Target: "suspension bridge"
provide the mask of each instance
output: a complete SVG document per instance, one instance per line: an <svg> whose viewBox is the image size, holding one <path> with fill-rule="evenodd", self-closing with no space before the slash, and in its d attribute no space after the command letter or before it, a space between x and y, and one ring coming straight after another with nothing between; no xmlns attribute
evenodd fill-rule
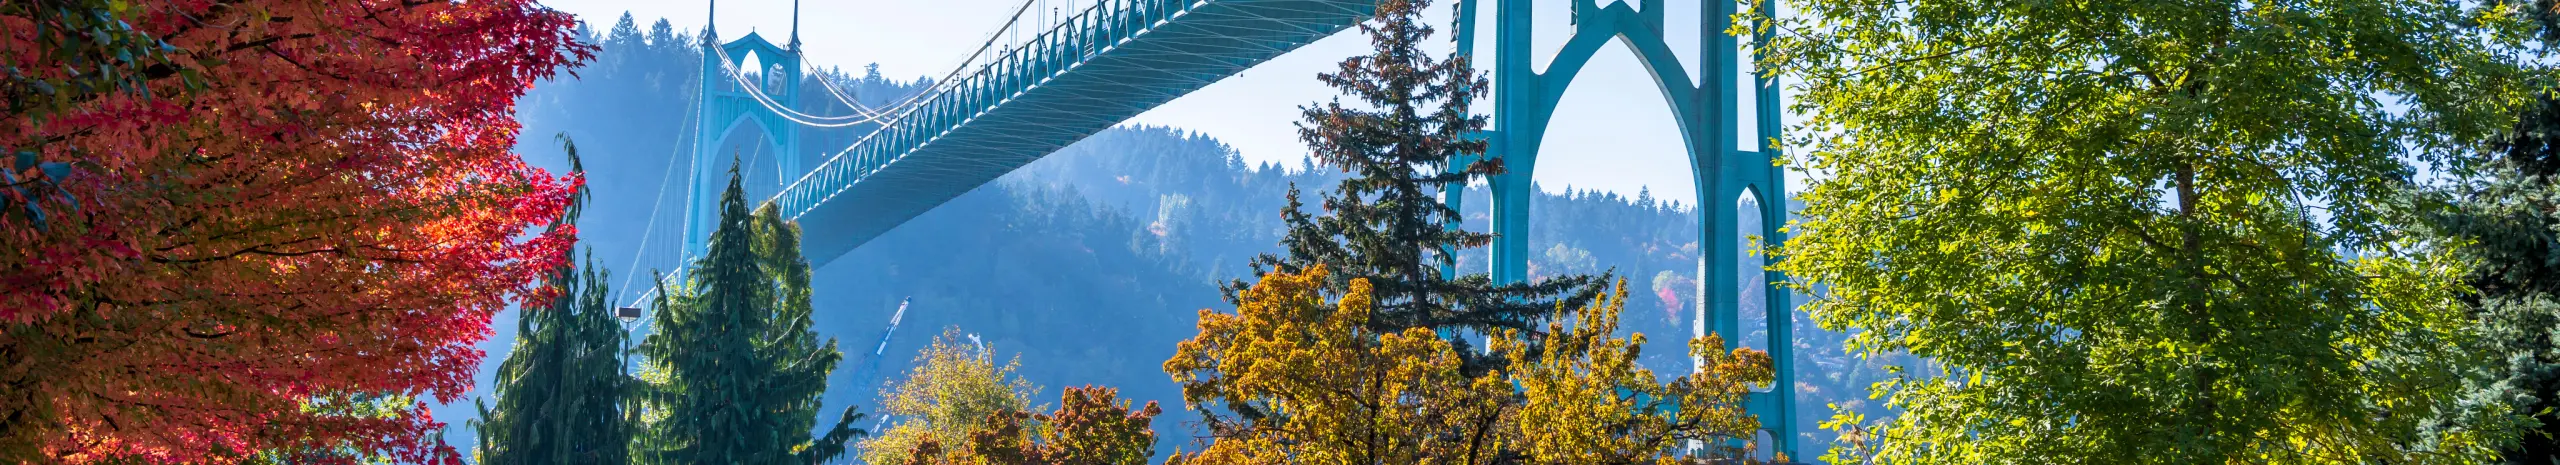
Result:
<svg viewBox="0 0 2560 465"><path fill-rule="evenodd" d="M779 45L754 32L726 42L712 26L704 28L702 64L683 225L681 258L700 256L717 221L717 204L733 156L720 150L727 135L751 127L776 149L771 203L803 229L803 252L815 267L823 265L930 209L1083 138L1290 51L1351 28L1374 14L1377 0L1076 0L1084 7L1060 16L1032 10L1028 0L969 55L924 90L874 109L849 98L826 79L815 79L822 91L854 110L846 115L816 115L794 106L804 90L796 1L791 35ZM1774 80L1740 72L1741 38L1725 34L1742 2L1705 0L1698 17L1700 73L1690 76L1666 38L1662 0L1457 0L1456 50L1491 72L1493 128L1481 135L1507 171L1490 179L1492 220L1491 273L1497 281L1527 280L1529 205L1542 137L1567 86L1608 42L1618 41L1633 51L1672 108L1694 173L1702 219L1696 331L1741 335L1738 288L1709 284L1742 282L1739 214L1758 214L1763 241L1784 241L1784 173L1775 163L1780 99ZM1745 408L1759 416L1775 451L1793 456L1795 424L1790 306L1780 275L1766 271L1754 281L1766 287L1767 347L1776 363L1775 389L1751 395ZM1532 65L1531 2L1570 2L1571 36L1543 70ZM831 153L813 167L799 167L804 149L798 127L870 129L848 146L819 148ZM1485 5L1492 9L1493 54L1475 52L1478 16ZM1738 150L1743 111L1750 111L1762 142ZM1757 212L1718 207L1744 198L1759 199ZM1463 186L1452 186L1443 200L1462 206ZM1756 94L1751 109L1740 104L1743 82ZM1775 15L1763 1L1761 14Z"/></svg>

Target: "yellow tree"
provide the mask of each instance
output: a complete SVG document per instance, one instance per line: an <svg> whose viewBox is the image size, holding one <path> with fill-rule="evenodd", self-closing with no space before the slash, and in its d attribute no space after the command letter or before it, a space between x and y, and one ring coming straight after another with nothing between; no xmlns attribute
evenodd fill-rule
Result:
<svg viewBox="0 0 2560 465"><path fill-rule="evenodd" d="M1723 338L1711 335L1689 341L1689 352L1700 360L1700 371L1665 382L1636 363L1646 339L1641 332L1622 337L1615 335L1628 293L1623 278L1610 298L1559 313L1549 324L1542 345L1532 346L1515 331L1507 334L1492 347L1508 354L1512 382L1520 388L1521 401L1512 415L1516 449L1535 463L1572 464L1669 463L1676 459L1672 451L1694 441L1717 445L1751 438L1758 428L1755 419L1742 410L1742 402L1752 387L1771 383L1774 373L1768 353L1743 347L1725 351Z"/></svg>
<svg viewBox="0 0 2560 465"><path fill-rule="evenodd" d="M962 342L956 327L938 335L916 359L916 367L898 384L884 393L883 410L900 423L862 443L862 458L866 463L881 464L934 463L943 458L948 445L963 444L995 415L1015 415L1028 410L1036 388L1013 374L1019 361L997 365L990 352ZM1008 441L1028 441L1018 430ZM921 457L912 454L929 443Z"/></svg>
<svg viewBox="0 0 2560 465"><path fill-rule="evenodd" d="M1070 387L1063 390L1057 411L1030 415L1030 395L1038 389L1013 374L1019 362L996 363L991 351L962 342L956 328L940 335L918 356L916 367L883 396L886 412L904 420L893 428L862 444L864 462L883 465L1142 465L1153 455L1154 433L1148 428L1161 409L1152 401L1137 409L1117 397L1117 390L1105 387Z"/></svg>
<svg viewBox="0 0 2560 465"><path fill-rule="evenodd" d="M988 465L1144 465L1152 455L1155 437L1148 425L1160 411L1155 402L1148 402L1143 409L1132 410L1127 402L1116 399L1116 389L1090 386L1065 388L1056 412L1033 415L1014 410L991 412L970 426L958 447L950 447L929 435L918 436L903 453L903 462L871 462L881 464Z"/></svg>
<svg viewBox="0 0 2560 465"><path fill-rule="evenodd" d="M1234 416L1203 411L1215 442L1197 456L1175 457L1178 462L1218 464L1275 463L1342 464L1405 463L1488 463L1499 455L1503 415L1513 396L1498 374L1471 379L1461 373L1458 353L1430 330L1417 328L1382 335L1369 328L1374 309L1369 281L1355 278L1337 304L1328 305L1322 293L1328 273L1320 264L1298 272L1274 271L1240 292L1236 314L1202 311L1199 336L1181 343L1164 367L1182 386L1187 406L1222 406Z"/></svg>
<svg viewBox="0 0 2560 465"><path fill-rule="evenodd" d="M1318 265L1299 272L1275 271L1240 293L1235 314L1203 311L1199 336L1180 344L1165 369L1184 386L1185 406L1203 411L1214 442L1196 454L1175 456L1176 462L1212 464L1312 463L1323 464L1414 463L1633 463L1676 460L1679 448L1691 440L1748 437L1755 422L1739 408L1743 393L1772 379L1767 354L1746 349L1720 353L1723 342L1714 336L1691 341L1692 353L1707 361L1708 370L1665 383L1636 364L1643 336L1614 336L1625 298L1623 282L1615 296L1577 309L1559 310L1543 334L1506 331L1498 334L1492 346L1509 364L1470 378L1460 371L1458 349L1425 328L1378 334L1368 328L1374 305L1367 280L1351 279L1349 291L1330 304L1322 291L1328 271Z"/></svg>

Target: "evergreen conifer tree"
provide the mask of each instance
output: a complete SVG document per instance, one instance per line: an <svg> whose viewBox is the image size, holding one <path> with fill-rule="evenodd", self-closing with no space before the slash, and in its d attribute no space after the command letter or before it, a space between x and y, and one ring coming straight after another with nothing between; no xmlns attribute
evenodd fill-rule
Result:
<svg viewBox="0 0 2560 465"><path fill-rule="evenodd" d="M1319 75L1320 80L1350 98L1302 108L1304 120L1298 124L1300 138L1311 147L1314 162L1349 174L1333 190L1321 193L1323 214L1309 215L1294 184L1282 215L1289 229L1282 242L1287 255L1263 255L1254 261L1256 280L1271 271L1297 273L1319 263L1331 271L1331 286L1338 294L1354 279L1366 279L1374 287L1376 312L1370 326L1383 333L1409 328L1454 329L1489 334L1495 329L1538 330L1536 322L1556 311L1559 298L1578 303L1597 296L1604 279L1591 276L1563 276L1535 283L1494 283L1486 274L1444 275L1440 266L1460 249L1484 247L1494 235L1455 228L1461 214L1437 198L1444 187L1468 183L1502 172L1499 160L1484 160L1485 142L1470 135L1483 129L1488 119L1470 110L1471 101L1484 95L1488 83L1463 57L1437 58L1420 47L1435 32L1420 20L1429 0L1389 0L1381 2L1373 19L1358 26L1371 38L1374 53L1345 59L1335 71ZM1249 283L1239 279L1224 287L1231 304ZM1494 361L1456 341L1472 363ZM1479 160L1454 168L1451 160Z"/></svg>
<svg viewBox="0 0 2560 465"><path fill-rule="evenodd" d="M832 339L820 342L811 330L807 262L799 256L796 227L783 222L770 206L750 217L736 169L733 165L729 185L722 195L720 219L705 256L695 262L685 287L662 292L654 332L638 347L655 375L645 397L650 413L639 454L645 463L801 464L831 460L844 454L846 442L864 432L850 426L863 415L849 407L829 433L814 439L809 436L827 376L842 357Z"/></svg>
<svg viewBox="0 0 2560 465"><path fill-rule="evenodd" d="M2459 251L2472 266L2463 278L2476 292L2463 298L2477 324L2484 344L2488 376L2474 392L2481 400L2509 406L2515 414L2532 417L2517 441L2501 451L2507 464L2544 464L2560 457L2560 370L2560 346L2552 339L2560 326L2560 272L2560 202L2560 189L2554 189L2549 177L2556 166L2549 160L2504 159L2496 160L2455 211L2438 222L2449 235L2469 245ZM2524 125L2549 125L2559 121L2526 121ZM2528 114L2527 118L2555 116Z"/></svg>
<svg viewBox="0 0 2560 465"><path fill-rule="evenodd" d="M2500 449L2501 460L2509 464L2546 464L2560 462L2560 342L2553 336L2560 333L2560 187L2552 183L2560 173L2560 94L2547 93L2518 112L2514 128L2479 161L2473 181L2459 185L2454 207L2435 218L2436 232L2463 246L2455 251L2471 266L2462 277L2476 292L2462 297L2478 327L2487 377L2475 379L2474 400L2508 406L2509 420L2518 421L2518 438ZM2535 28L2546 45L2560 42L2560 16L2550 0L2537 0L2533 9ZM2462 425L2473 420L2450 418L2443 425Z"/></svg>
<svg viewBox="0 0 2560 465"><path fill-rule="evenodd" d="M484 465L543 464L627 464L632 428L624 403L632 382L623 370L625 336L607 299L606 279L590 259L583 271L567 259L545 279L545 291L552 297L547 305L522 309L515 345L499 368L493 388L498 398L496 408L474 400L480 417L470 424L478 431L477 461ZM586 197L582 187L553 228L573 227ZM584 173L574 143L564 136L560 138L574 172Z"/></svg>
<svg viewBox="0 0 2560 465"><path fill-rule="evenodd" d="M2515 132L2485 165L2477 181L2464 186L2457 206L2437 219L2440 232L2465 245L2458 252L2470 266L2463 278L2477 292L2463 296L2481 334L2488 375L2473 392L2480 400L2509 406L2515 415L2531 418L2518 439L2500 452L2509 464L2542 464L2560 461L2560 343L2553 336L2560 333L2560 190L2551 182L2560 172L2560 101L2549 97L2520 113Z"/></svg>

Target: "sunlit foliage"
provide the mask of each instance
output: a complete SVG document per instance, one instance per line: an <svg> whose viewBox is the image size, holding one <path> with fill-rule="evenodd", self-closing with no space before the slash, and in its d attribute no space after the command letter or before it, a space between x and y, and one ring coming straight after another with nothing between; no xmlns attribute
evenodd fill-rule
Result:
<svg viewBox="0 0 2560 465"><path fill-rule="evenodd" d="M1664 382L1636 364L1643 336L1615 336L1625 300L1624 285L1612 297L1554 315L1543 344L1531 345L1526 332L1504 331L1491 347L1509 355L1509 365L1472 378L1461 371L1456 348L1431 330L1416 328L1382 335L1367 328L1373 311L1366 280L1353 279L1349 291L1335 300L1324 295L1328 271L1319 265L1298 273L1272 272L1242 294L1242 305L1232 314L1203 310L1200 335L1182 343L1165 367L1184 388L1186 406L1204 411L1213 440L1206 449L1175 458L1192 464L1530 463L1568 464L1671 462L1696 458L1686 452L1694 440L1722 444L1747 439L1758 424L1740 408L1749 387L1768 383L1772 376L1768 354L1751 349L1724 350L1720 337L1691 340L1692 354L1704 360L1702 372Z"/></svg>
<svg viewBox="0 0 2560 465"><path fill-rule="evenodd" d="M991 416L1019 415L1032 409L1032 396L1038 389L1014 374L1019 361L997 364L990 352L965 342L956 327L937 335L928 347L917 355L913 370L883 394L882 411L898 423L861 443L863 461L876 464L898 464L915 463L918 446L929 442L935 444L922 459L927 461L940 460L951 445L965 444L973 434L1002 434L1001 442L1008 444L1028 442L1027 433L1015 428L1008 432L980 426L988 424Z"/></svg>
<svg viewBox="0 0 2560 465"><path fill-rule="evenodd" d="M0 434L0 463L233 462L263 450L320 448L365 451L408 462L459 461L449 448L418 440L441 426L425 413L426 401L450 402L468 389L492 315L527 295L528 286L566 257L573 230L534 231L557 219L578 179L553 177L511 154L518 128L512 105L531 84L587 57L591 48L573 42L574 17L523 1L74 1L0 2L0 188L0 322ZM408 400L385 415L343 415L302 408L315 400L353 397Z"/></svg>
<svg viewBox="0 0 2560 465"><path fill-rule="evenodd" d="M1517 448L1534 463L1563 464L1643 463L1678 459L1669 452L1694 444L1721 446L1751 440L1759 428L1757 420L1742 409L1744 400L1754 386L1766 386L1775 379L1769 354L1749 348L1726 349L1725 340L1715 335L1689 340L1688 352L1698 359L1697 371L1665 382L1637 363L1646 339L1643 334L1616 335L1629 292L1623 279L1609 298L1560 313L1548 326L1542 345L1530 346L1515 331L1494 346L1496 351L1510 354L1511 379L1521 389L1513 430Z"/></svg>
<svg viewBox="0 0 2560 465"><path fill-rule="evenodd" d="M685 286L663 290L658 299L653 331L637 348L652 371L640 393L648 420L632 455L641 463L687 464L702 463L776 464L822 462L845 454L849 440L865 433L851 424L863 416L849 406L825 435L810 437L827 377L842 357L832 338L820 342L811 329L807 263L798 252L798 226L783 221L770 203L750 216L735 167L721 198L720 221L705 255L692 264Z"/></svg>
<svg viewBox="0 0 2560 465"><path fill-rule="evenodd" d="M1729 32L1777 35L1761 68L1800 79L1798 163L1816 174L1776 267L1819 298L1806 305L1825 328L1853 331L1852 348L1868 356L1917 355L1935 363L1881 386L1877 394L1900 414L1868 425L1878 461L1895 463L2475 463L2505 430L2426 423L2487 404L2457 402L2462 377L2473 362L2453 258L2404 232L2431 205L2406 202L2427 160L2445 160L2485 145L2530 91L2517 65L2524 29L2508 6L2465 2L2338 1L2206 2L1887 2L1793 0L1788 20L1752 22Z"/></svg>

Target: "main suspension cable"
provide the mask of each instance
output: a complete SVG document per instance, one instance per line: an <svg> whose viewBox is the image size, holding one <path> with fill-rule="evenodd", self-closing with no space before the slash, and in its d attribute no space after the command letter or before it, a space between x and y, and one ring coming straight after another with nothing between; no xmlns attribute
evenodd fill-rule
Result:
<svg viewBox="0 0 2560 465"><path fill-rule="evenodd" d="M689 100L678 136L676 143L671 149L671 153L660 185L653 201L651 213L645 225L640 241L630 265L623 269L627 274L621 286L616 288L618 296L628 296L630 291L629 287L638 274L636 268L649 246L649 239L657 227L656 220L661 212L668 187L672 182L678 155L686 153L684 143L687 135L697 132L698 128L689 128L694 124L701 101L698 96L692 96ZM697 79L689 79L688 89L698 90L702 83ZM686 164L690 165L689 158Z"/></svg>
<svg viewBox="0 0 2560 465"><path fill-rule="evenodd" d="M877 121L891 113L885 112L875 115L817 116L792 110L772 99L733 65L733 61L724 48L714 45L715 53L721 58L722 70L741 85L742 90L758 103L788 120L808 126L826 128L844 127ZM980 46L961 60L930 87L908 98L911 103L929 94L938 96L956 84L957 78L987 53L1004 33L1018 28L1023 13L1028 12L1037 0L1024 0L997 30L990 32ZM920 104L907 104L882 126L892 124L914 111ZM852 105L860 111L860 105Z"/></svg>

